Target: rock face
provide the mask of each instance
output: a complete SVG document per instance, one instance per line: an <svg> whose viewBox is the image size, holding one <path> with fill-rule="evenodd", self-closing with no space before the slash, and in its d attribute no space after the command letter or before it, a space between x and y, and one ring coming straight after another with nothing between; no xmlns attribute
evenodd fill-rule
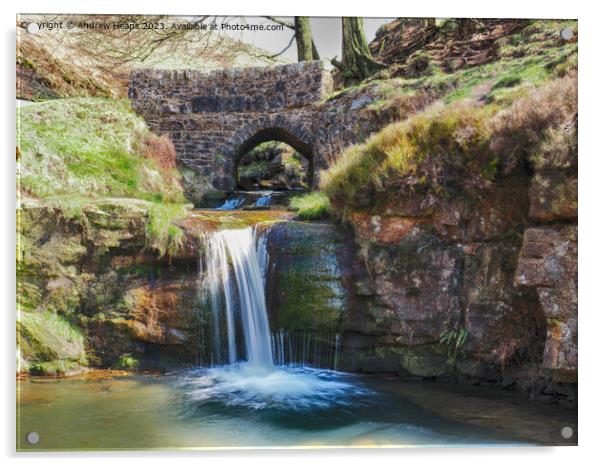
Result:
<svg viewBox="0 0 602 466"><path fill-rule="evenodd" d="M196 281L198 252L195 236L187 237L179 254L173 258L161 257L147 246L148 203L144 201L118 199L92 204L76 215L63 209L32 202L22 205L19 214L18 292L20 309L19 330L21 356L25 366L40 367L40 372L53 372L43 368L57 366L63 373L70 365L83 364L105 367L119 367L124 356L136 359L142 367L162 368L171 365L194 364L198 362L199 318ZM46 327L48 331L36 331L39 326ZM66 342L58 346L57 340Z"/></svg>
<svg viewBox="0 0 602 466"><path fill-rule="evenodd" d="M547 323L547 334L543 359L543 366L551 371L554 379L577 382L577 332L578 298L577 281L578 277L577 232L577 142L576 119L568 127L550 134L549 140L532 160L535 172L530 192L529 218L533 226L525 230L522 248L515 276L515 283L536 289Z"/></svg>
<svg viewBox="0 0 602 466"><path fill-rule="evenodd" d="M520 248L518 237L511 238L514 222L508 221L503 228L489 228L499 236L484 236L488 228L473 228L473 222L484 226L487 218L498 218L497 214L489 212L463 224L459 222L468 212L450 210L447 221L439 225L440 231L433 225L443 217L443 212L434 212L431 217L413 218L373 216L368 223L365 219L356 230L361 249L355 264L355 294L361 304L355 306L352 317L347 324L344 355L345 368L367 372L380 371L429 377L455 373L492 380L501 378L501 368L515 361L536 360L543 347L545 324L536 294L531 290L512 285ZM439 342L446 332L465 330L469 336L464 344L456 351L454 341L443 344ZM517 211L515 220L520 220L521 211Z"/></svg>
<svg viewBox="0 0 602 466"><path fill-rule="evenodd" d="M576 399L577 351L577 224L576 172L569 156L554 152L555 160L544 159L545 149L533 163L535 171L531 177L514 177L503 179L474 198L464 195L433 203L426 202L423 194L409 195L397 204L379 207L373 211L354 211L346 217L355 234L356 250L349 310L344 325L342 369L351 371L396 373L404 376L454 378L502 383L532 393L554 394L573 403Z"/></svg>
<svg viewBox="0 0 602 466"><path fill-rule="evenodd" d="M261 143L273 140L285 142L308 160L307 181L310 186L315 184L319 170L327 167L327 162L349 145L362 141L371 133L399 116L396 112L370 110L367 106L375 98L365 95L322 102L332 91L332 80L330 68L323 60L265 68L245 68L206 73L188 70L184 71L139 69L132 72L129 93L134 109L143 116L152 130L159 134L167 134L174 144L179 164L209 180L215 190L230 192L236 187L238 162L250 150ZM414 98L417 107L425 104L421 95ZM196 187L186 184L185 189L190 193ZM410 111L411 106L404 106L403 112Z"/></svg>
<svg viewBox="0 0 602 466"><path fill-rule="evenodd" d="M266 276L266 296L271 329L274 335L282 336L285 349L284 362L300 362L334 368L337 349L336 341L351 305L349 291L349 274L352 256L352 243L341 227L333 223L313 223L289 221L263 226L269 260L269 265Z"/></svg>
<svg viewBox="0 0 602 466"><path fill-rule="evenodd" d="M523 244L515 278L517 284L535 288L545 316L547 320L547 333L543 363L544 367L555 370L559 377L569 377L574 380L569 373L577 370L577 226L551 226L530 228L525 231Z"/></svg>

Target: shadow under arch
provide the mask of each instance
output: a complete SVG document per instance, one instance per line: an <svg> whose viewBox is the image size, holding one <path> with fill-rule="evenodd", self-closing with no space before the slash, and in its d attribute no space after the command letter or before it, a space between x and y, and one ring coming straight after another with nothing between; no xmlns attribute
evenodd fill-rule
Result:
<svg viewBox="0 0 602 466"><path fill-rule="evenodd" d="M279 127L270 127L259 130L243 142L236 152L234 159L234 180L237 187L239 182L238 175L238 166L241 159L251 150L259 144L270 141L279 141L287 144L297 151L308 161L307 182L310 188L314 186L315 172L315 168L314 153L311 145L305 142L287 130Z"/></svg>

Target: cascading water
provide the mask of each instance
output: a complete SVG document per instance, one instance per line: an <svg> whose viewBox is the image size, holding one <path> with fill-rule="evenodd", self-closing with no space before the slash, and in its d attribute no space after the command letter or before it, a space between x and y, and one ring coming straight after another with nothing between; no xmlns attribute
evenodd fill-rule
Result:
<svg viewBox="0 0 602 466"><path fill-rule="evenodd" d="M223 204L216 208L214 209L217 210L234 210L240 207L244 204L245 200L243 197L239 197L235 198L226 200Z"/></svg>
<svg viewBox="0 0 602 466"><path fill-rule="evenodd" d="M276 406L289 409L323 408L334 405L347 405L356 396L364 396L367 390L339 380L340 375L334 371L314 369L302 366L310 347L309 338L298 357L292 351L286 358L284 346L294 341L281 332L273 335L270 331L265 295L266 278L269 261L265 236L258 235L256 229L220 230L208 238L204 255L201 259L202 289L211 306L213 326L213 359L215 367L193 371L186 381L187 389L193 399L221 401L227 405L239 405L257 409ZM336 364L338 345L334 357ZM237 342L244 341L242 348Z"/></svg>
<svg viewBox="0 0 602 466"><path fill-rule="evenodd" d="M268 367L272 367L272 352L264 289L265 285L263 268L266 259L260 259L254 233L251 228L234 230L224 230L213 235L209 240L205 256L207 289L209 290L213 317L214 337L214 351L217 361L221 360L221 313L225 311L228 362L232 364L237 361L236 333L235 318L240 315L244 339L246 361L253 365Z"/></svg>

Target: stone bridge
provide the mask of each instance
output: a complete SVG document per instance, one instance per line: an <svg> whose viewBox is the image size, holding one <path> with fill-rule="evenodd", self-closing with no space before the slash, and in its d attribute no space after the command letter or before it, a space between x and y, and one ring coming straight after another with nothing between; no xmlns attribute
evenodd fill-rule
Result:
<svg viewBox="0 0 602 466"><path fill-rule="evenodd" d="M212 189L229 192L236 188L238 162L251 149L262 142L274 140L289 144L309 161L308 180L315 185L318 171L326 166L345 147L364 138L369 133L371 118L360 111L363 104L351 108L324 102L326 96L332 93L332 79L330 66L324 60L271 67L254 67L214 71L209 73L189 70L160 70L138 69L133 71L130 78L129 95L135 110L143 116L152 130L160 134L168 134L175 146L179 165L194 170L202 179L209 180Z"/></svg>

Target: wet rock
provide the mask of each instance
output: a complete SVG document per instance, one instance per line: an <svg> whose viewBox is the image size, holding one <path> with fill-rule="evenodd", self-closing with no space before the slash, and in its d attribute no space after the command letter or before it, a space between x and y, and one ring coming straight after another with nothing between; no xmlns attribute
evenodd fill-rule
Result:
<svg viewBox="0 0 602 466"><path fill-rule="evenodd" d="M130 327L136 339L144 342L168 345L178 345L193 344L199 335L200 304L199 306L197 281L186 276L179 280L174 280L173 278L153 280L150 284L143 284L128 290L124 298L127 310L125 323Z"/></svg>
<svg viewBox="0 0 602 466"><path fill-rule="evenodd" d="M114 366L123 354L131 354L144 361L149 343L185 348L179 354L181 365L197 361L198 327L198 307L196 286L199 237L198 231L185 231L181 250L168 259L147 248L148 201L126 199L107 199L85 205L74 211L31 201L24 203L18 213L21 247L18 259L18 295L20 309L30 312L34 323L45 315L63 319L85 337L82 342L88 364L105 367ZM32 339L31 333L25 323L18 327L23 357L36 372L70 370L67 365L84 363L57 354L51 355ZM170 266L169 261L178 265L169 272L175 277L173 282L165 281L162 275Z"/></svg>
<svg viewBox="0 0 602 466"><path fill-rule="evenodd" d="M347 303L343 263L349 247L344 232L332 223L291 222L280 222L268 227L266 232L267 248L270 260L267 275L267 301L272 329L336 331L339 327L341 318Z"/></svg>

